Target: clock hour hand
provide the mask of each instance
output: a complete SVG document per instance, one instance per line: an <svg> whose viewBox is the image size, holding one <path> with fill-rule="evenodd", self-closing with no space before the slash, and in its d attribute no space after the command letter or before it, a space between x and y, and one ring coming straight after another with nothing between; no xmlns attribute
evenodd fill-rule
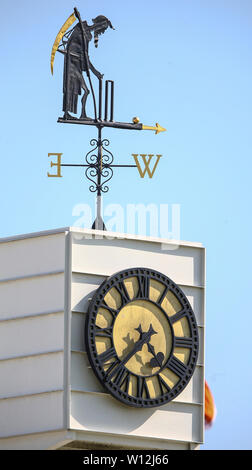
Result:
<svg viewBox="0 0 252 470"><path fill-rule="evenodd" d="M144 339L144 343L143 344L149 341L150 341L151 337L153 334L157 334L157 333L153 328L151 323L148 332L143 332L141 325L140 323L139 325L135 330L139 332L140 336L140 339L137 341L142 341L140 340Z"/></svg>
<svg viewBox="0 0 252 470"><path fill-rule="evenodd" d="M153 367L157 367L157 366L161 367L164 358L164 354L162 352L158 352L156 355L153 345L151 345L148 341L147 346L148 346L148 350L153 356L153 357L150 361L150 365Z"/></svg>
<svg viewBox="0 0 252 470"><path fill-rule="evenodd" d="M135 329L139 332L140 336L139 340L134 344L134 348L120 361L119 365L116 365L115 367L111 366L105 377L105 381L108 381L115 373L121 369L122 365L125 365L136 353L142 349L143 345L147 343L148 344L150 340L152 335L157 333L153 328L151 324L147 332L143 332L141 325L140 323L139 326ZM111 372L111 367L112 367L112 371Z"/></svg>
<svg viewBox="0 0 252 470"><path fill-rule="evenodd" d="M152 335L157 333L153 328L151 324L147 332L143 332L141 325L141 324L136 328L135 329L139 332L140 336L139 340L134 344L134 347L126 356L121 362L124 364L126 364L129 360L136 352L141 351L142 348L144 344L148 343L150 340Z"/></svg>
<svg viewBox="0 0 252 470"><path fill-rule="evenodd" d="M155 330L153 328L151 324L149 330L147 333L143 333L141 325L141 323L138 328L135 329L140 333L140 341L143 337L143 335L150 335L150 339L147 342L148 351L153 355L153 357L150 362L150 365L153 367L157 367L157 366L161 367L164 359L164 354L161 352L155 353L155 350L152 344L149 342L151 338L152 334L156 334Z"/></svg>

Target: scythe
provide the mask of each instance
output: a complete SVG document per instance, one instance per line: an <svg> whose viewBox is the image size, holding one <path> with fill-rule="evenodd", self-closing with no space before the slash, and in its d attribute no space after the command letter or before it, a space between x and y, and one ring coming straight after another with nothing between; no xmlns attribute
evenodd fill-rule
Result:
<svg viewBox="0 0 252 470"><path fill-rule="evenodd" d="M70 27L76 20L74 13L69 16L69 17L65 22L57 35L52 48L51 55L51 72L53 76L53 71L54 61L55 55L59 45L62 38L66 32Z"/></svg>

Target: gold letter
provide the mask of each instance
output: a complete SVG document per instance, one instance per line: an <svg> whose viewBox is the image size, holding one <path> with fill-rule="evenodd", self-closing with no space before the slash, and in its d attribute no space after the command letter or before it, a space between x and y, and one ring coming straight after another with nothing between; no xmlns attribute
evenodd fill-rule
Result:
<svg viewBox="0 0 252 470"><path fill-rule="evenodd" d="M133 156L141 178L145 178L144 177L147 171L149 178L152 178L154 174L158 163L162 155L156 155L157 159L152 171L150 170L149 166L154 154L149 154L148 157L148 161L146 160L147 154L140 154L143 160L145 168L143 172L142 170L138 160L138 154L132 154L132 156Z"/></svg>
<svg viewBox="0 0 252 470"><path fill-rule="evenodd" d="M51 160L51 167L56 166L57 168L57 174L49 174L49 172L47 172L47 176L50 177L62 177L61 172L61 159L62 153L48 153L48 157L52 155L56 155L57 157L57 162L55 163L54 164Z"/></svg>

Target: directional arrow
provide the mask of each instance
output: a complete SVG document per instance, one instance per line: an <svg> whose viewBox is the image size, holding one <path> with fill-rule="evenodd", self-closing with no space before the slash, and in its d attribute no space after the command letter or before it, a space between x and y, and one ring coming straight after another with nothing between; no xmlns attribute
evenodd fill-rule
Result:
<svg viewBox="0 0 252 470"><path fill-rule="evenodd" d="M98 128L109 127L122 129L135 130L151 130L155 131L155 135L161 132L166 131L166 129L162 127L157 123L156 122L156 126L146 126L139 122L128 123L111 121L101 120L84 119L70 118L67 119L63 118L59 118L58 121L62 123L77 124L96 126Z"/></svg>
<svg viewBox="0 0 252 470"><path fill-rule="evenodd" d="M162 127L157 123L156 124L155 128L154 126L150 126L142 125L142 129L145 130L154 130L155 132L155 134L157 134L161 132L166 131L166 129Z"/></svg>

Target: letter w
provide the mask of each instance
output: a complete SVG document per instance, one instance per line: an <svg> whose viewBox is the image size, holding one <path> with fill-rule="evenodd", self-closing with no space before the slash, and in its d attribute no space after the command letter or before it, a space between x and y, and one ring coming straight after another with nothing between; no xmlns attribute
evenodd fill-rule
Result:
<svg viewBox="0 0 252 470"><path fill-rule="evenodd" d="M152 178L154 174L157 167L159 161L162 155L156 155L157 158L152 170L151 172L150 168L150 164L154 154L149 154L148 156L148 160L146 159L147 155L148 154L140 154L140 155L142 158L144 165L144 169L143 171L141 167L138 158L138 154L132 154L132 157L133 155L137 167L141 178L145 178L144 177L147 171L149 178Z"/></svg>

